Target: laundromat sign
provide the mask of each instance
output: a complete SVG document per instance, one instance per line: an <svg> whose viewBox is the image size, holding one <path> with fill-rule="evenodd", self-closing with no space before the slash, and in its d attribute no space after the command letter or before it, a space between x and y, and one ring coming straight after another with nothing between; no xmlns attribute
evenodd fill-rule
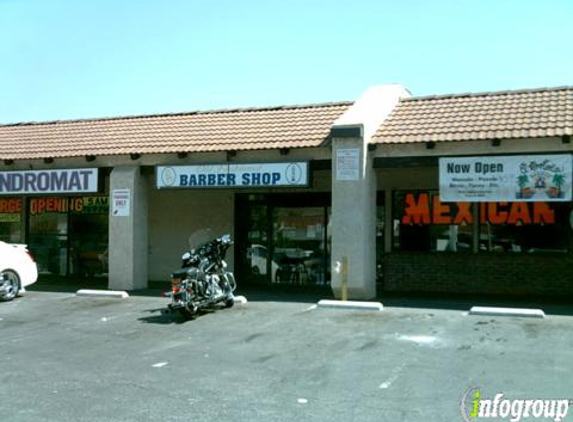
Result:
<svg viewBox="0 0 573 422"><path fill-rule="evenodd" d="M18 171L0 172L0 195L29 194L77 193L97 192L98 188L98 168L92 168L90 169L35 170L25 171Z"/></svg>
<svg viewBox="0 0 573 422"><path fill-rule="evenodd" d="M156 172L157 178L156 183L157 189L170 188L223 188L252 187L300 187L309 186L308 162L290 162L287 163L226 164L177 166L158 166Z"/></svg>

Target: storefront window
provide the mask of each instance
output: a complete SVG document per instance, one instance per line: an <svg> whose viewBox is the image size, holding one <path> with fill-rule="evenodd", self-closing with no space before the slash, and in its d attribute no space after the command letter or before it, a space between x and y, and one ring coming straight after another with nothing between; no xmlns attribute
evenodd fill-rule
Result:
<svg viewBox="0 0 573 422"><path fill-rule="evenodd" d="M237 262L240 276L256 283L269 283L307 285L325 285L330 281L329 264L329 241L327 229L330 218L330 207L323 205L327 198L319 195L313 197L304 194L300 195L238 195L237 206L241 211L237 215L237 251L239 258Z"/></svg>
<svg viewBox="0 0 573 422"><path fill-rule="evenodd" d="M39 273L44 274L67 275L67 214L51 212L43 212L30 215L29 238L28 243L30 250L34 253L38 267ZM32 199L32 203L36 199Z"/></svg>
<svg viewBox="0 0 573 422"><path fill-rule="evenodd" d="M70 270L71 274L90 277L100 275L107 275L108 271L108 225L109 197L105 196L95 196L91 197L83 197L81 209L72 210L69 217Z"/></svg>
<svg viewBox="0 0 573 422"><path fill-rule="evenodd" d="M414 251L457 252L470 251L472 247L472 231L473 217L471 211L471 203L440 203L438 192L407 192L396 192L394 196L393 218L393 249L401 251Z"/></svg>
<svg viewBox="0 0 573 422"><path fill-rule="evenodd" d="M568 203L523 202L501 203L483 203L479 205L480 220L479 231L479 250L491 252L565 252L567 248L567 238L570 207Z"/></svg>
<svg viewBox="0 0 573 422"><path fill-rule="evenodd" d="M39 272L45 274L64 275L93 276L107 273L108 218L109 200L108 196L91 196L87 197L55 197L33 198L29 200L29 247L36 256Z"/></svg>
<svg viewBox="0 0 573 422"><path fill-rule="evenodd" d="M292 207L286 208L276 207L273 213L273 273L277 282L292 284L325 284L326 258L326 240L325 209L321 207Z"/></svg>
<svg viewBox="0 0 573 422"><path fill-rule="evenodd" d="M22 242L21 228L22 226L21 222L22 216L22 199L16 198L0 198L0 241L4 241L10 243L17 243Z"/></svg>
<svg viewBox="0 0 573 422"><path fill-rule="evenodd" d="M491 252L554 252L567 250L570 204L558 202L498 202L474 204L465 202L451 203L442 203L437 192L397 192L394 197L394 206L393 249L403 251L463 252L473 250L474 227L477 223L478 234L478 251ZM475 209L478 213L479 220L474 217Z"/></svg>
<svg viewBox="0 0 573 422"><path fill-rule="evenodd" d="M258 283L266 281L268 274L272 274L272 281L276 282L276 268L274 272L273 263L269 260L268 239L268 208L266 204L260 203L253 196L249 205L245 207L240 215L241 221L239 227L246 231L246 241L239 242L238 249L239 255L242 260L242 273L246 276L253 282Z"/></svg>

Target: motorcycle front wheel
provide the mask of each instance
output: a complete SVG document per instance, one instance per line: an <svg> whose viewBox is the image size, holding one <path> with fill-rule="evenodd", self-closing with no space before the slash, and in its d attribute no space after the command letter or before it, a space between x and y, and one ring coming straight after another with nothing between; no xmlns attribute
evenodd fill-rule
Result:
<svg viewBox="0 0 573 422"><path fill-rule="evenodd" d="M226 298L224 302L224 304L226 308L230 308L233 307L234 303L234 297L232 294Z"/></svg>

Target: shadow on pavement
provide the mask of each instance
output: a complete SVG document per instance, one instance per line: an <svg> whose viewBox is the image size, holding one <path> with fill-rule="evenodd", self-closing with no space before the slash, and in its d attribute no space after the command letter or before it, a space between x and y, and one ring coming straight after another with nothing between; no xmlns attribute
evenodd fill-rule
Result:
<svg viewBox="0 0 573 422"><path fill-rule="evenodd" d="M138 318L138 321L148 324L156 324L163 325L180 324L198 319L205 315L207 315L224 309L224 307L217 307L200 310L199 312L191 317L181 315L176 312L167 311L167 303L165 308L154 309L146 310L151 315L144 317Z"/></svg>
<svg viewBox="0 0 573 422"><path fill-rule="evenodd" d="M540 296L498 296L476 295L459 295L443 293L386 292L379 290L378 297L374 300L382 302L385 307L398 307L468 311L473 306L484 306L518 308L531 308L542 309L547 315L558 315L573 316L573 297L567 296L558 297ZM249 302L283 302L316 303L322 299L335 299L329 286L279 285L240 285L234 295L244 295ZM96 289L107 290L108 278L70 278L42 275L36 283L26 288L30 291L74 293L80 289ZM146 289L127 291L131 296L164 298L166 307L169 299L163 295L170 289L170 282L149 282ZM165 318L168 323L173 323L173 318L153 315L149 322L161 323Z"/></svg>
<svg viewBox="0 0 573 422"><path fill-rule="evenodd" d="M240 284L235 292L235 296L241 295L246 297L249 302L267 302L271 301L282 302L291 302L314 303L321 299L333 299L334 297L330 288L322 286L318 287L314 286L288 286L272 285L242 286ZM170 282L149 282L149 289L128 291L131 296L164 297L164 294L169 291L170 286ZM165 298L166 302L169 299Z"/></svg>
<svg viewBox="0 0 573 422"><path fill-rule="evenodd" d="M32 285L25 287L27 291L51 292L68 293L74 293L80 289L86 289L107 290L108 280L107 278L70 278L55 276L40 275L38 281Z"/></svg>
<svg viewBox="0 0 573 422"><path fill-rule="evenodd" d="M160 309L154 309L146 311L151 315L139 318L138 317L138 321L149 324L153 324L168 325L185 322L182 318L177 318L173 315L166 312L165 308Z"/></svg>

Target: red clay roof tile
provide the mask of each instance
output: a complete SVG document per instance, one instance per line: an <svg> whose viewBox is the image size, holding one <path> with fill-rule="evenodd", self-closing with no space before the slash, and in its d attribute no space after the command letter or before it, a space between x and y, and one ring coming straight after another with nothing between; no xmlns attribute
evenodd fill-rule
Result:
<svg viewBox="0 0 573 422"><path fill-rule="evenodd" d="M475 140L486 139L530 138L554 136L573 135L573 87L560 87L529 90L422 97L412 97L403 99L377 131L372 140L373 143L404 143Z"/></svg>
<svg viewBox="0 0 573 422"><path fill-rule="evenodd" d="M228 150L245 150L287 148L320 147L328 140L331 124L351 106L351 102L336 103L253 109L226 110L159 115L17 124L0 126L0 159L30 159L50 157L57 158L91 155L106 155L193 152L208 152Z"/></svg>

